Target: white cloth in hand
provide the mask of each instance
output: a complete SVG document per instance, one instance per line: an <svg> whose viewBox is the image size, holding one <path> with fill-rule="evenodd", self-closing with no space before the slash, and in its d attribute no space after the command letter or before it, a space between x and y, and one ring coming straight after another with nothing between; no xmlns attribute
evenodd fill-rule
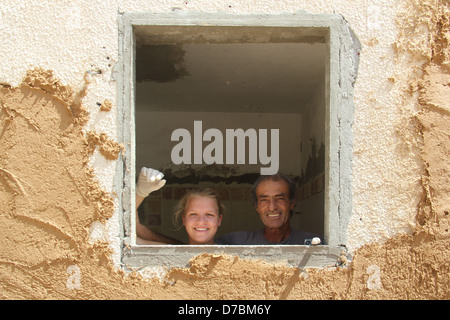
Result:
<svg viewBox="0 0 450 320"><path fill-rule="evenodd" d="M165 176L159 171L154 169L143 167L140 172L138 177L138 181L136 187L136 195L143 197L147 197L150 193L158 190L164 186L167 180L161 179Z"/></svg>

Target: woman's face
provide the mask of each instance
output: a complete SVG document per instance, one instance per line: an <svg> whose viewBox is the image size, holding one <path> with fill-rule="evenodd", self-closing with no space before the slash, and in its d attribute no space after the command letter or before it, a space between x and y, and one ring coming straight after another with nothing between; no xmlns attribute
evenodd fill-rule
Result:
<svg viewBox="0 0 450 320"><path fill-rule="evenodd" d="M222 215L219 215L217 202L215 200L208 197L198 196L190 197L186 205L183 217L183 224L185 227L189 237L189 244L214 244L214 237L222 220Z"/></svg>

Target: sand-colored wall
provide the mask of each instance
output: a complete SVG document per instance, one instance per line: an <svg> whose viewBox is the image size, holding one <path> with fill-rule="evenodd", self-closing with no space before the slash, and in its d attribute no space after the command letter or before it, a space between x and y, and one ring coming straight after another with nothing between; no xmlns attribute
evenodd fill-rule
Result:
<svg viewBox="0 0 450 320"><path fill-rule="evenodd" d="M144 1L128 2L116 0L72 2L62 5L52 1L3 1L0 5L0 36L4 45L0 51L0 205L0 298L5 299L271 299L449 299L449 174L450 60L448 46L450 34L450 4L446 0L361 2L357 5L352 1L319 1L309 4L299 1L268 2L264 1ZM120 269L121 228L113 180L117 158L123 148L117 140L118 130L115 64L118 58L117 15L124 12L169 12L173 10L239 13L243 14L295 12L302 9L315 13L340 13L347 19L363 46L354 97L355 107L353 170L353 212L347 233L348 247L354 259L344 267L301 271L297 268L245 260L223 255L200 255L192 261L190 268L165 270L153 277L145 278L137 272L126 273Z"/></svg>

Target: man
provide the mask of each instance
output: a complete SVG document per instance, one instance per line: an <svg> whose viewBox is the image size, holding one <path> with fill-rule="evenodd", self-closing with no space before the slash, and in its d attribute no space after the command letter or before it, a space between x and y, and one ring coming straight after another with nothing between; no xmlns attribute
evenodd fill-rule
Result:
<svg viewBox="0 0 450 320"><path fill-rule="evenodd" d="M319 244L320 240L317 235L297 230L291 228L289 223L291 214L295 204L295 185L291 179L281 174L277 174L270 176L261 176L255 183L252 188L252 196L255 207L264 225L264 229L252 232L245 231L228 233L218 238L216 242L220 244L235 245L268 245L279 244L290 245Z"/></svg>

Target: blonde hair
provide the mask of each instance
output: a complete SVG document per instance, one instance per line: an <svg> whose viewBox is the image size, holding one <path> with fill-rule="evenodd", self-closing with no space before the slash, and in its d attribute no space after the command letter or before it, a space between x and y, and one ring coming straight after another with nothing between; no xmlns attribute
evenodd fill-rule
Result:
<svg viewBox="0 0 450 320"><path fill-rule="evenodd" d="M225 207L221 200L219 195L216 190L211 188L207 187L203 188L192 189L188 190L186 194L180 199L174 209L174 212L172 218L174 225L177 229L181 229L182 223L180 226L180 217L184 215L185 213L186 206L189 200L193 197L197 196L210 198L216 201L218 208L218 212L219 216L223 215L224 211L225 211Z"/></svg>

